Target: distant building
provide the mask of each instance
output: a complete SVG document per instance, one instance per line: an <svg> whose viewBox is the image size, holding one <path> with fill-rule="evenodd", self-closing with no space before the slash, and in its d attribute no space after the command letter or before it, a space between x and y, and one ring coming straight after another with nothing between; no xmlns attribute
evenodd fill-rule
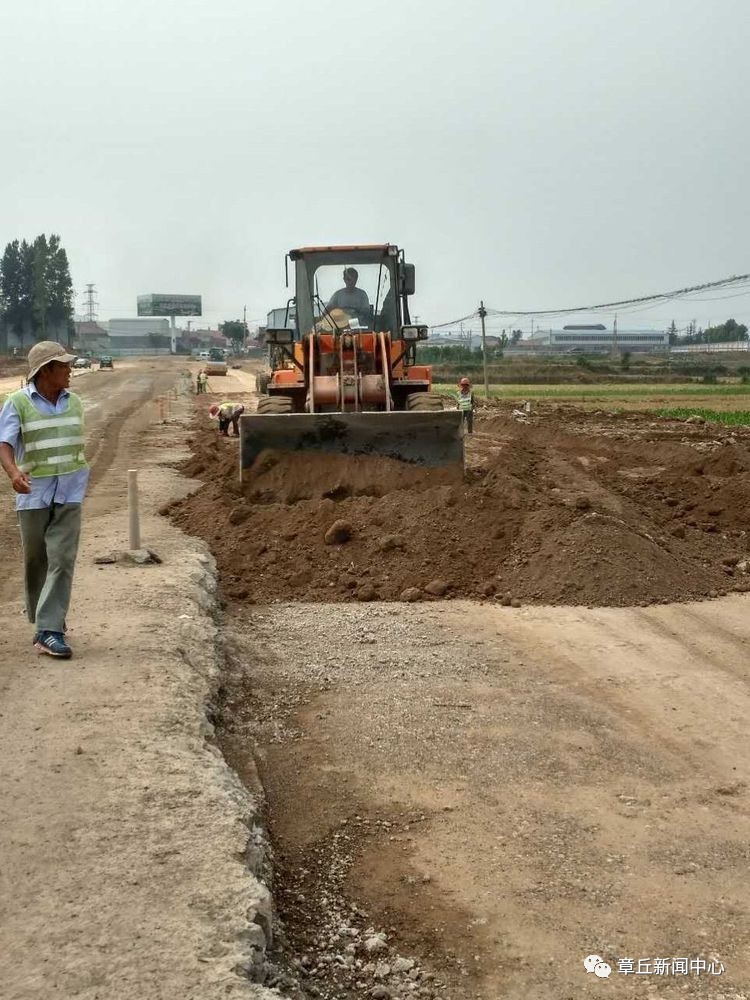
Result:
<svg viewBox="0 0 750 1000"><path fill-rule="evenodd" d="M595 325L571 325L558 329L536 330L532 337L515 345L519 352L529 351L543 353L609 353L616 349L620 351L639 352L660 352L669 350L669 331L658 331L650 329L618 329L616 333L602 324Z"/></svg>
<svg viewBox="0 0 750 1000"><path fill-rule="evenodd" d="M103 324L107 328L112 354L141 354L170 353L170 319L153 317L143 318L130 318L113 318Z"/></svg>
<svg viewBox="0 0 750 1000"><path fill-rule="evenodd" d="M0 317L0 355L25 355L34 344L42 340L56 340L67 346L71 340L72 332L67 320L55 324L48 323L44 332L33 330L27 322L20 331L14 328Z"/></svg>
<svg viewBox="0 0 750 1000"><path fill-rule="evenodd" d="M73 344L73 349L89 354L108 353L110 345L108 333L105 327L95 321L77 320L74 325L75 329Z"/></svg>
<svg viewBox="0 0 750 1000"><path fill-rule="evenodd" d="M282 307L270 310L267 315L266 329L296 329L296 308L292 303L287 307Z"/></svg>
<svg viewBox="0 0 750 1000"><path fill-rule="evenodd" d="M213 347L225 348L229 346L229 340L217 329L212 329L209 327L181 331L180 343L191 351L204 350Z"/></svg>

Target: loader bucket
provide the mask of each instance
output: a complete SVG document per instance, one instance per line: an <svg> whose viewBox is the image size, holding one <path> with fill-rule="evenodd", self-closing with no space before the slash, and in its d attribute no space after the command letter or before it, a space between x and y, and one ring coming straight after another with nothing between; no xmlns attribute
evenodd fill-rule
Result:
<svg viewBox="0 0 750 1000"><path fill-rule="evenodd" d="M381 456L430 467L454 466L463 471L464 451L462 416L458 410L440 412L410 411L304 414L259 414L243 415L240 419L240 439L241 471L251 467L258 455L266 449L284 452L314 452Z"/></svg>

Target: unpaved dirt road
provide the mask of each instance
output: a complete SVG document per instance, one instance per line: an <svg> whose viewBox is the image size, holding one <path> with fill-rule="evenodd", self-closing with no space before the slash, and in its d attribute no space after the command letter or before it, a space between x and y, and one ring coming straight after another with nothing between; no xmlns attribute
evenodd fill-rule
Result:
<svg viewBox="0 0 750 1000"><path fill-rule="evenodd" d="M449 997L561 999L598 996L741 997L750 982L750 837L748 719L750 715L748 597L737 594L717 603L635 609L506 608L469 602L429 605L274 605L234 617L235 690L226 708L226 742L231 756L257 740L271 826L285 888L281 897L299 953L341 951L340 913L351 900L368 914L358 923L388 929L393 947L445 983ZM606 984L585 972L581 961L594 952L618 969L620 959L687 958L726 967L722 975L612 975ZM359 971L352 977L340 972L327 997L357 996L356 979L390 983ZM433 986L421 977L416 984L428 997ZM331 980L325 965L312 983Z"/></svg>
<svg viewBox="0 0 750 1000"><path fill-rule="evenodd" d="M172 402L172 418L163 423L153 399L180 383L181 361L167 358L115 363L115 371L76 376L74 386L85 402L93 484L84 509L84 531L68 625L75 658L68 662L39 657L30 644L31 630L22 613L20 563L12 494L5 481L0 492L0 548L4 560L0 591L0 997L4 1000L209 1000L271 997L267 990L250 980L263 976L264 927L271 927L268 891L248 869L262 870L263 854L252 803L211 742L208 703L217 680L214 578L205 548L173 528L157 511L162 502L195 486L168 467L184 457L186 396ZM161 554L161 566L95 565L94 558L127 547L126 480L132 467L139 468L143 541Z"/></svg>

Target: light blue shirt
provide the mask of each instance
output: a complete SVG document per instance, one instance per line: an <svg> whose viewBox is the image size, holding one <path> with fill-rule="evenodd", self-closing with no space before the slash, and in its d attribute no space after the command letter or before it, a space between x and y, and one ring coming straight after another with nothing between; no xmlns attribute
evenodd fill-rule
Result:
<svg viewBox="0 0 750 1000"><path fill-rule="evenodd" d="M31 478L31 494L16 494L16 510L23 510L48 508L55 504L75 503L79 504L83 502L89 480L90 470L87 468L59 476ZM16 465L20 465L24 460L24 448L21 433L21 423L19 414L9 397L0 412L0 442L9 444L14 449ZM66 389L61 392L55 405L38 392L33 381L29 381L23 390L29 397L37 410L44 415L59 415L65 413L69 406L70 393Z"/></svg>

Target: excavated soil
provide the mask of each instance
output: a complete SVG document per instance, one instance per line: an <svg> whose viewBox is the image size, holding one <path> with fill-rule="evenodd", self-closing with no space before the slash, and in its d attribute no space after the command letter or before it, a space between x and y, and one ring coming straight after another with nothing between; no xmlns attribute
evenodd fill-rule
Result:
<svg viewBox="0 0 750 1000"><path fill-rule="evenodd" d="M521 424L503 415L481 416L467 450L467 472L463 478L379 458L264 453L239 484L236 440L219 438L201 415L191 445L194 453L182 471L205 480L203 488L165 509L181 527L206 539L217 558L226 595L237 601L431 600L441 597L482 597L502 601L605 606L644 604L718 596L730 590L750 590L747 520L750 497L750 437L747 430L650 420L639 414L585 413L558 407Z"/></svg>

